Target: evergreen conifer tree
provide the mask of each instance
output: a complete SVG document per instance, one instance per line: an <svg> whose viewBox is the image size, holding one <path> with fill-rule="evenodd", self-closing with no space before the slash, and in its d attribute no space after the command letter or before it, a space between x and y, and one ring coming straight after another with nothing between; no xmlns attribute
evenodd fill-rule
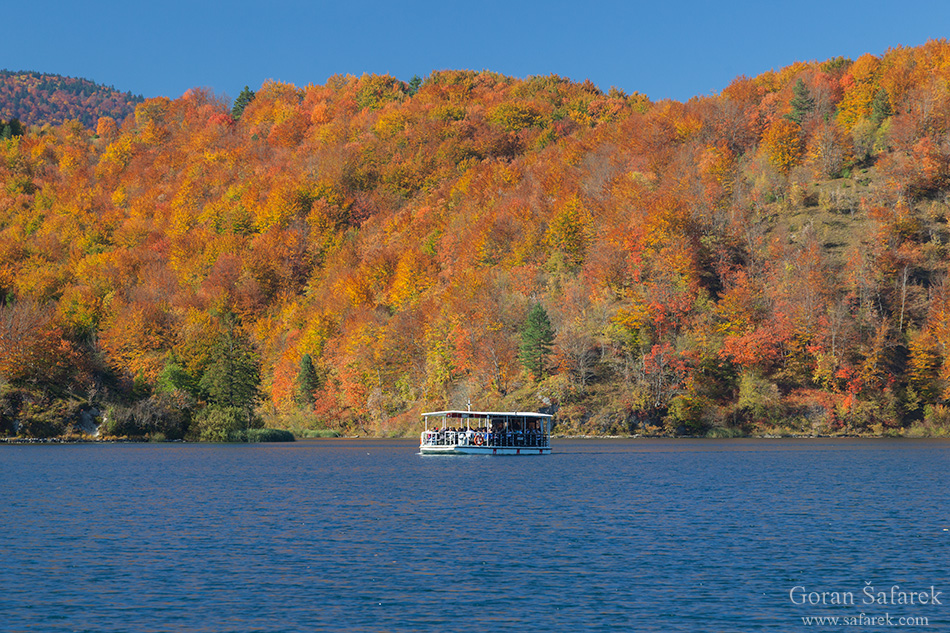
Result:
<svg viewBox="0 0 950 633"><path fill-rule="evenodd" d="M870 120L876 126L880 125L882 122L893 114L888 93L883 87L874 95L876 96L872 99Z"/></svg>
<svg viewBox="0 0 950 633"><path fill-rule="evenodd" d="M519 357L523 365L532 375L537 382L544 377L546 358L553 343L555 334L547 313L540 304L536 304L529 314L521 332L522 340Z"/></svg>
<svg viewBox="0 0 950 633"><path fill-rule="evenodd" d="M231 113L232 118L236 120L240 118L247 106L254 100L256 93L253 91L246 85L234 102Z"/></svg>
<svg viewBox="0 0 950 633"><path fill-rule="evenodd" d="M248 422L253 418L253 409L260 397L259 385L261 380L259 363L249 344L236 330L236 325L232 317L228 320L227 329L218 339L214 347L212 361L204 371L199 382L199 387L207 396L208 401L214 406L241 410L245 412Z"/></svg>
<svg viewBox="0 0 950 633"><path fill-rule="evenodd" d="M297 378L297 403L301 405L312 405L314 401L313 393L319 386L319 379L311 357L307 352L301 357L300 366Z"/></svg>
<svg viewBox="0 0 950 633"><path fill-rule="evenodd" d="M19 137L24 135L24 127L16 117L5 123L0 120L0 138L5 139L9 139L13 137Z"/></svg>
<svg viewBox="0 0 950 633"><path fill-rule="evenodd" d="M799 79L793 88L793 97L790 102L793 111L783 117L800 125L807 114L813 110L815 106L815 100L811 96L807 86L803 80Z"/></svg>

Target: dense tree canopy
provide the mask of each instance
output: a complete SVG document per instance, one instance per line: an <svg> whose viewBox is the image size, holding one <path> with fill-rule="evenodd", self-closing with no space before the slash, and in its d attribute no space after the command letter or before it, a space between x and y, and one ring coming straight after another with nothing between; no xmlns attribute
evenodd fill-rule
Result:
<svg viewBox="0 0 950 633"><path fill-rule="evenodd" d="M121 121L132 113L137 104L143 101L143 97L120 92L114 88L101 85L87 79L68 77L53 74L24 71L0 70L0 120L17 119L27 125L59 124L71 120L78 120L87 127L94 128L98 117L108 116Z"/></svg>
<svg viewBox="0 0 950 633"><path fill-rule="evenodd" d="M73 121L0 141L0 421L10 430L36 406L52 410L62 402L127 412L111 419L154 421L154 410L181 422L162 433L226 433L252 407L254 416L359 433L407 433L422 408L464 407L556 410L561 427L583 432L706 433L785 432L824 433L946 432L950 391L950 294L947 282L950 194L950 43L937 41L876 56L797 64L752 78L739 77L719 95L662 103L552 76L515 79L487 72L441 71L410 85L388 76L334 76L324 85L263 84L239 114L207 90L144 101L128 119L102 118L93 132ZM550 353L528 363L523 349L534 311L545 306Z"/></svg>

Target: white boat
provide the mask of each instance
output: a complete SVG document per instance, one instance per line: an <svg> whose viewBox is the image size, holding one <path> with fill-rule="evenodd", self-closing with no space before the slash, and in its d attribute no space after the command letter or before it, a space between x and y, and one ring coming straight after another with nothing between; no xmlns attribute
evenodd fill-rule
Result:
<svg viewBox="0 0 950 633"><path fill-rule="evenodd" d="M531 412L492 412L458 411L423 412L424 431L420 435L420 453L427 454L510 455L529 455L550 454L551 415Z"/></svg>

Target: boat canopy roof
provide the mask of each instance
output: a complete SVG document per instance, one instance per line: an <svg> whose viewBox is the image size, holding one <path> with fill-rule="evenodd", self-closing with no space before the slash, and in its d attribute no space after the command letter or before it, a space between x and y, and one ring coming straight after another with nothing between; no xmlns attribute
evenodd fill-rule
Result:
<svg viewBox="0 0 950 633"><path fill-rule="evenodd" d="M422 413L422 417L475 418L514 417L552 418L552 415L533 412L482 412L476 411L446 410L448 411L428 412Z"/></svg>

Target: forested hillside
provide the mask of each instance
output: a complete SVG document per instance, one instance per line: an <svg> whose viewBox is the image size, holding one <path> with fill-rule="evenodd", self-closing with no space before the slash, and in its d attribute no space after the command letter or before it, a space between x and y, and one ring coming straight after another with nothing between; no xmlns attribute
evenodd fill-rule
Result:
<svg viewBox="0 0 950 633"><path fill-rule="evenodd" d="M231 106L203 91L142 102L124 124L103 116L92 131L72 123L2 141L0 169L0 425L23 434L53 434L94 417L111 433L215 438L230 428L261 423L382 434L410 432L424 408L556 410L562 432L736 435L744 433L947 433L950 416L950 288L947 283L947 215L950 210L950 43L936 40L918 48L895 48L879 56L800 63L752 78L739 77L719 95L661 102L549 76L519 80L487 72L443 71L407 84L388 76L334 76L324 85L265 84Z"/></svg>
<svg viewBox="0 0 950 633"><path fill-rule="evenodd" d="M0 70L0 120L7 121L16 119L25 125L59 124L71 120L78 120L87 127L94 128L99 118L105 116L121 121L133 112L136 105L145 100L140 96L134 96L129 92L122 93L113 88L98 84L87 79L67 77L46 73Z"/></svg>

